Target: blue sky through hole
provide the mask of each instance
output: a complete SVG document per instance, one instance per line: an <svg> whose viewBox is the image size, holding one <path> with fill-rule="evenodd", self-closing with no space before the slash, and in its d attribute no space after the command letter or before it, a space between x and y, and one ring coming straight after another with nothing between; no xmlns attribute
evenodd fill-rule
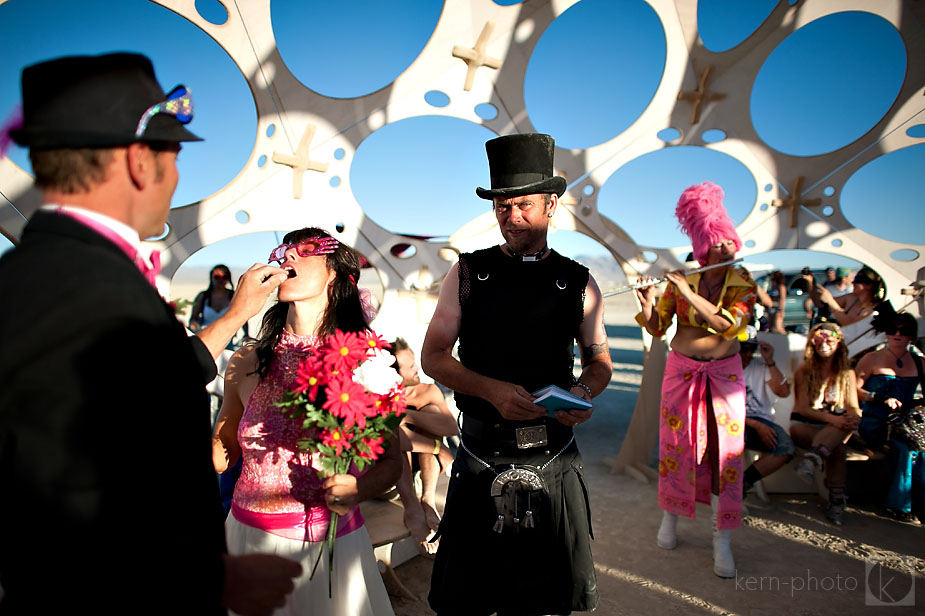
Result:
<svg viewBox="0 0 925 616"><path fill-rule="evenodd" d="M169 10L144 0L9 0L0 6L4 34L0 41L0 115L5 116L19 99L19 73L25 65L62 54L133 50L151 56L164 89L183 82L193 88L197 115L190 128L207 141L186 146L179 159L181 178L173 205L193 203L221 189L249 164L257 125L256 110L246 82L223 50L202 31ZM864 134L892 104L909 60L896 29L877 16L855 11L825 17L788 36L758 71L750 99L756 131L776 150L803 156L832 151ZM642 0L581 0L558 18L542 36L529 63L524 88L527 111L536 129L554 134L560 146L581 148L605 142L626 129L642 114L659 84L665 61L665 32L652 8ZM350 169L350 182L358 201L370 218L393 232L446 237L489 206L474 195L474 187L490 185L483 142L495 135L482 125L433 114L388 124L360 144ZM409 66L427 42L443 10L439 0L410 0L388 3L355 0L350 2L272 2L271 15L280 53L293 73L307 86L332 97L355 97L384 87ZM666 247L687 243L672 215L678 193L690 184L709 179L723 186L730 215L739 223L763 191L742 164L723 153L693 146L670 147L636 158L615 171L598 192L599 209L642 245ZM856 226L885 239L920 244L925 224L917 214L925 182L924 144L887 154L867 164L845 183L840 198L844 215ZM715 52L735 48L766 20L776 1L700 0L697 11L705 46ZM187 263L264 260L274 239L271 234L232 239L192 257ZM752 256L750 261L784 266L843 264L844 258L798 251ZM551 245L572 256L607 254L597 243L576 233L560 232L551 237ZM196 6L207 20L220 24L228 17L218 0L197 0ZM903 128L910 136L925 139L924 119ZM28 170L26 150L14 146L8 155ZM849 96L853 104L832 106Z"/></svg>

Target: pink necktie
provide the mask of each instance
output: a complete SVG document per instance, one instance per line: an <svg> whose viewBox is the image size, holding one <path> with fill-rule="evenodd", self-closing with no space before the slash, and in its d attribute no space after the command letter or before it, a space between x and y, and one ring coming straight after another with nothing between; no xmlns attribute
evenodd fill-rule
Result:
<svg viewBox="0 0 925 616"><path fill-rule="evenodd" d="M155 279L161 268L159 251L152 251L150 257L151 265L142 257L138 250L120 235L105 225L93 219L74 212L58 209L57 213L67 216L94 230L114 243L130 258L148 282L156 288Z"/></svg>

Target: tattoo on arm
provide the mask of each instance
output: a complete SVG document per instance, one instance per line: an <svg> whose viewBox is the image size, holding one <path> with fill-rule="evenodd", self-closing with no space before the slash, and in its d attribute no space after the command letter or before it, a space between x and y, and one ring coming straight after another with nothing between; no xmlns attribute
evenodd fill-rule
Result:
<svg viewBox="0 0 925 616"><path fill-rule="evenodd" d="M603 342L581 347L582 358L586 360L598 355L608 352L608 345L606 331L603 322L601 324L601 333L603 338Z"/></svg>

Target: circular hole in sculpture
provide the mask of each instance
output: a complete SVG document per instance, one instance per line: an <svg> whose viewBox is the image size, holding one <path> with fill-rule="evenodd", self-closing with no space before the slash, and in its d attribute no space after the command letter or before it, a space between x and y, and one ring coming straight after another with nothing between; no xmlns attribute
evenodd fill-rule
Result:
<svg viewBox="0 0 925 616"><path fill-rule="evenodd" d="M415 246L407 243L400 243L393 245L390 249L390 253L394 256L401 259L406 259L414 256L417 250Z"/></svg>
<svg viewBox="0 0 925 616"><path fill-rule="evenodd" d="M145 239L145 241L160 241L166 238L170 233L171 229L169 224L165 223L162 232L159 234Z"/></svg>
<svg viewBox="0 0 925 616"><path fill-rule="evenodd" d="M340 160L344 159L345 155L345 150L342 148L337 148L334 152L334 157L336 160Z"/></svg>
<svg viewBox="0 0 925 616"><path fill-rule="evenodd" d="M704 143L710 144L720 142L726 139L727 136L724 130L718 129L711 129L704 131L701 137Z"/></svg>
<svg viewBox="0 0 925 616"><path fill-rule="evenodd" d="M906 48L901 35L889 21L871 12L846 10L831 13L812 21L793 31L773 50L759 70L751 91L750 108L754 129L767 145L782 153L795 156L813 156L829 153L856 141L880 121L896 100L906 75L907 61ZM832 100L850 100L851 104L841 106L838 113L832 113Z"/></svg>
<svg viewBox="0 0 925 616"><path fill-rule="evenodd" d="M208 22L214 25L222 25L226 23L229 15L227 9L222 3L217 0L195 0L195 8L199 15Z"/></svg>
<svg viewBox="0 0 925 616"><path fill-rule="evenodd" d="M747 3L736 0L699 0L697 4L697 21L698 33L705 48L714 53L727 51L737 46L749 37L767 18L780 0L751 0Z"/></svg>
<svg viewBox="0 0 925 616"><path fill-rule="evenodd" d="M266 133L267 138L271 138L274 136L275 132L275 124L272 123L267 126Z"/></svg>
<svg viewBox="0 0 925 616"><path fill-rule="evenodd" d="M913 138L925 138L925 124L919 124L911 127L906 130L906 136Z"/></svg>
<svg viewBox="0 0 925 616"><path fill-rule="evenodd" d="M767 203L763 203L759 205L759 210L763 212L767 210L769 206Z"/></svg>
<svg viewBox="0 0 925 616"><path fill-rule="evenodd" d="M832 186L826 186L823 190L823 194L830 197L834 195L836 191L834 187Z"/></svg>
<svg viewBox="0 0 925 616"><path fill-rule="evenodd" d="M555 136L557 145L567 149L591 147L608 141L630 127L649 106L661 81L665 66L668 46L665 31L656 11L645 0L583 0L572 4L544 30L529 57L523 88L526 110L537 131ZM550 96L550 85L554 75L558 76L557 87L573 95ZM613 96L614 84L619 84L619 95ZM582 122L572 121L581 116Z"/></svg>
<svg viewBox="0 0 925 616"><path fill-rule="evenodd" d="M913 249L898 249L890 254L890 257L894 260L902 262L910 262L915 260L919 258L920 254L919 252Z"/></svg>
<svg viewBox="0 0 925 616"><path fill-rule="evenodd" d="M438 257L444 261L451 263L455 263L458 259L459 255L459 251L451 247L443 247L438 250Z"/></svg>
<svg viewBox="0 0 925 616"><path fill-rule="evenodd" d="M831 216L834 212L834 208L831 206L823 206L822 211L823 215L827 217Z"/></svg>
<svg viewBox="0 0 925 616"><path fill-rule="evenodd" d="M773 188L772 184L769 183L764 186L764 191L766 192L770 192Z"/></svg>
<svg viewBox="0 0 925 616"><path fill-rule="evenodd" d="M341 183L341 178L338 176L332 176L329 181L330 186L334 188L338 187Z"/></svg>
<svg viewBox="0 0 925 616"><path fill-rule="evenodd" d="M427 91L424 96L425 101L430 105L434 107L441 108L448 106L450 103L450 97L442 91L436 90Z"/></svg>
<svg viewBox="0 0 925 616"><path fill-rule="evenodd" d="M658 255L656 252L648 250L644 250L641 254L644 261L651 264L656 262L658 259Z"/></svg>
<svg viewBox="0 0 925 616"><path fill-rule="evenodd" d="M582 193L586 196L590 196L594 194L595 190L595 188L593 184L586 184L582 189Z"/></svg>
<svg viewBox="0 0 925 616"><path fill-rule="evenodd" d="M487 121L494 120L498 115L498 110L496 106L490 103L481 103L475 106L474 110L477 116L482 119Z"/></svg>
<svg viewBox="0 0 925 616"><path fill-rule="evenodd" d="M250 219L249 213L244 210L240 210L235 213L235 219L238 223L243 224L247 224Z"/></svg>
<svg viewBox="0 0 925 616"><path fill-rule="evenodd" d="M267 156L266 155L262 155L258 158L257 163L258 167L263 168L266 164L267 160Z"/></svg>
<svg viewBox="0 0 925 616"><path fill-rule="evenodd" d="M833 239L831 243L832 247L840 247L843 245L843 241L840 239Z"/></svg>
<svg viewBox="0 0 925 616"><path fill-rule="evenodd" d="M672 127L668 127L661 130L657 133L657 137L666 143L671 143L681 138L681 132L677 129Z"/></svg>
<svg viewBox="0 0 925 616"><path fill-rule="evenodd" d="M756 244L754 240L749 239L744 242L744 246L748 248L754 248Z"/></svg>

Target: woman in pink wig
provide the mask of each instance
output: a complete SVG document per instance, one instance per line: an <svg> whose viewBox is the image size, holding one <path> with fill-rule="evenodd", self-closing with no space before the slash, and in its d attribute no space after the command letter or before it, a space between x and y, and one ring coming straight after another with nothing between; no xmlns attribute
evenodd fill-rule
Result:
<svg viewBox="0 0 925 616"><path fill-rule="evenodd" d="M712 503L714 524L714 573L727 579L735 575L729 532L741 524L743 434L745 414L745 388L739 349L739 335L744 333L756 299L755 284L738 273L733 267L727 266L687 275L682 271L667 272L669 283L656 306L654 285L636 291L643 310L635 319L653 336L662 336L677 315L677 331L671 343L663 381L660 408L659 479L659 504L665 513L656 539L659 547L672 550L677 544L677 515L694 518L695 502ZM703 267L733 260L742 243L722 203L724 194L720 186L707 182L684 190L675 211L683 231L691 238L695 258Z"/></svg>

